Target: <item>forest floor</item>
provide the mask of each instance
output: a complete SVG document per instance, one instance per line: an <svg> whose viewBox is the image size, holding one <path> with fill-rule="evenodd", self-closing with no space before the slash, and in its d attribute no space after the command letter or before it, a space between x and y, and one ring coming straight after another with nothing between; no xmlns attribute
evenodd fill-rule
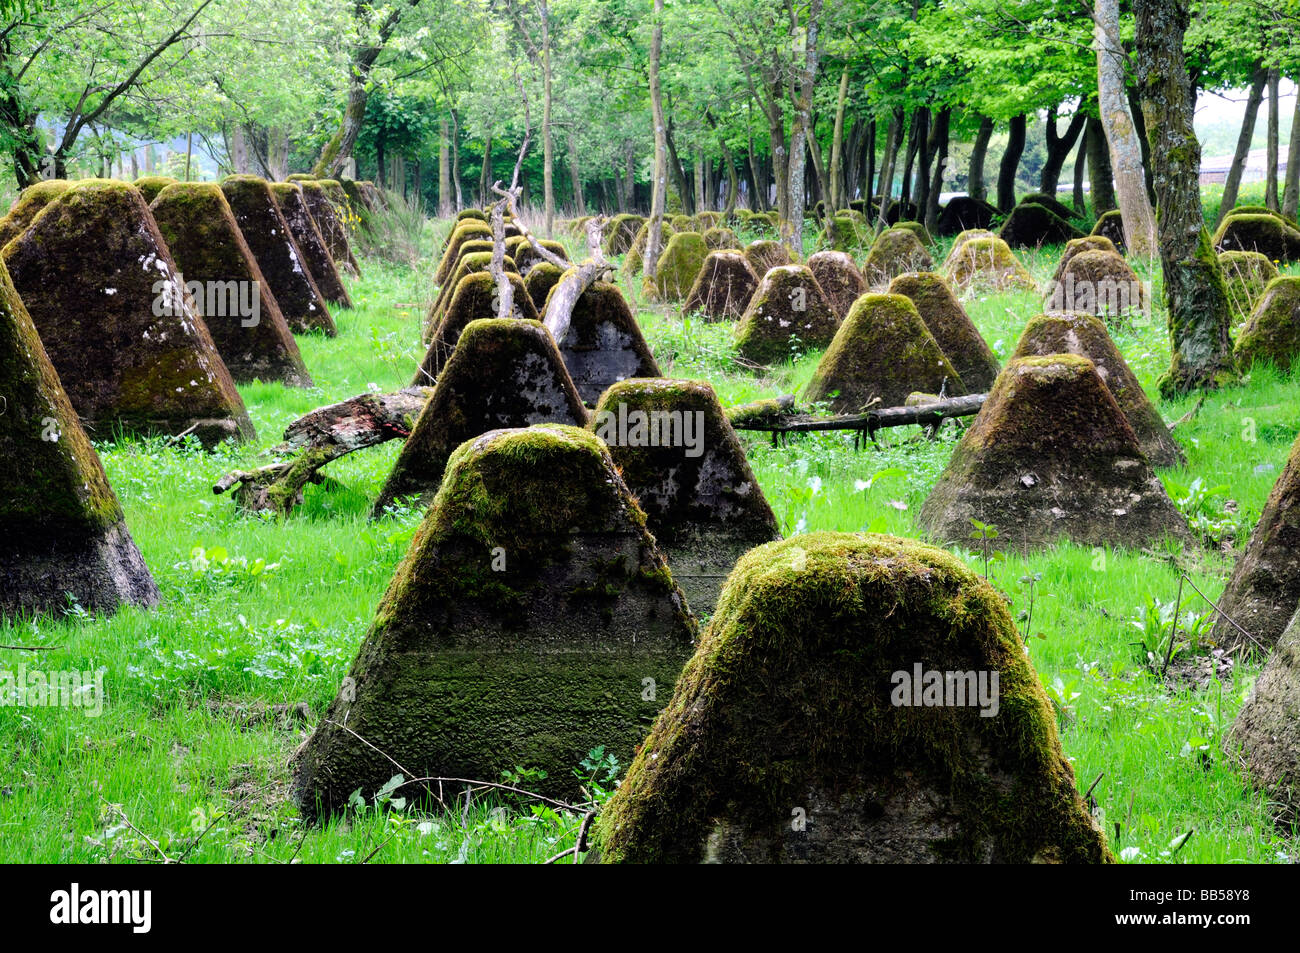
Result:
<svg viewBox="0 0 1300 953"><path fill-rule="evenodd" d="M395 442L345 457L325 471L334 481L307 489L305 504L286 522L243 517L210 487L227 470L260 464L289 421L313 408L369 390L389 391L407 384L421 355L420 324L434 290L427 279L449 223L434 223L418 268L363 259L364 277L350 283L356 308L338 313L339 337L298 339L316 386L306 391L259 384L240 387L260 436L255 444L209 453L163 440L102 443L98 448L138 544L163 593L163 607L96 618L71 605L63 618L0 624L0 644L49 647L41 653L0 649L0 669L102 671L104 710L0 707L0 862L184 861L189 862L538 862L572 845L580 816L487 795L443 817L372 808L321 828L306 827L286 800L289 759L337 691L421 514L407 509L373 522L367 513L401 446ZM1219 744L1251 686L1259 665L1217 666L1206 643L1178 649L1165 679L1158 674L1182 571L1209 597L1216 599L1300 428L1299 379L1259 367L1240 384L1209 396L1195 416L1175 430L1189 464L1159 474L1205 543L1200 549L1138 552L1063 546L1026 557L984 562L973 539L964 559L1010 599L1034 666L1057 710L1061 739L1081 791L1089 790L1116 856L1132 862L1273 863L1300 859L1295 832L1277 832L1263 798L1245 788ZM786 535L819 530L876 531L918 537L916 514L951 453L958 431L954 425L928 441L916 427L883 432L879 446L855 450L851 433L808 434L776 448L764 434L742 434L755 472ZM708 379L725 405L801 391L820 357L810 352L758 375L735 364L729 325L707 324L643 300L637 288L625 287L665 375ZM1011 293L970 297L963 303L995 352L1004 362L1040 302L1033 294ZM1170 357L1162 310L1147 325L1117 328L1114 337L1150 396ZM1023 256L1037 279L1048 279L1061 249L1050 248ZM1179 616L1205 617L1210 606L1185 586ZM1176 420L1196 404L1190 399L1156 404L1168 421Z"/></svg>

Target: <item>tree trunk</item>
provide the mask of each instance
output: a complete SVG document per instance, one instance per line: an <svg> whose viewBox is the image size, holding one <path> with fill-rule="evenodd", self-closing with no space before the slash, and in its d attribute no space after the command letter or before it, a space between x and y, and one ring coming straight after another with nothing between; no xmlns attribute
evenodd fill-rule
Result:
<svg viewBox="0 0 1300 953"><path fill-rule="evenodd" d="M541 54L543 77L543 112L541 126L543 149L544 222L543 233L546 238L552 238L555 215L554 175L554 150L552 126L553 107L551 50L548 0L538 0L542 38Z"/></svg>
<svg viewBox="0 0 1300 953"><path fill-rule="evenodd" d="M918 131L917 154L917 164L913 190L914 202L918 208L918 221L923 217L930 190L930 173L935 147L933 132L934 118L932 111L927 107L924 111L921 127Z"/></svg>
<svg viewBox="0 0 1300 953"><path fill-rule="evenodd" d="M672 131L672 123L668 122L665 131L665 138L668 160L673 182L681 201L684 213L689 214L694 213L692 191L679 157Z"/></svg>
<svg viewBox="0 0 1300 953"><path fill-rule="evenodd" d="M417 5L421 0L404 0L404 5L393 6L379 26L373 41L354 50L349 65L348 97L340 129L327 142L311 172L317 178L334 178L339 175L346 160L352 156L355 143L361 129L366 109L370 76L375 64L406 10ZM358 19L370 16L373 12L370 4L357 2L356 13Z"/></svg>
<svg viewBox="0 0 1300 953"><path fill-rule="evenodd" d="M449 218L454 214L452 209L450 156L450 126L448 118L444 117L440 122L439 155L439 183L438 187L439 211L440 217Z"/></svg>
<svg viewBox="0 0 1300 953"><path fill-rule="evenodd" d="M923 221L927 230L932 233L936 230L940 207L940 200L948 164L949 142L949 132L951 112L950 107L943 107L936 115L932 134L934 162L933 174L926 203L923 212Z"/></svg>
<svg viewBox="0 0 1300 953"><path fill-rule="evenodd" d="M1282 208L1283 215L1295 220L1300 204L1300 94L1298 94L1293 112L1293 119L1288 148L1286 179Z"/></svg>
<svg viewBox="0 0 1300 953"><path fill-rule="evenodd" d="M493 182L492 175L491 148L493 135L489 132L485 139L483 157L481 168L479 185L480 207L486 207L489 203L490 188Z"/></svg>
<svg viewBox="0 0 1300 953"><path fill-rule="evenodd" d="M811 0L808 11L803 53L803 62L797 75L797 83L792 83L794 109L790 156L789 181L789 221L787 231L790 245L800 258L803 253L803 231L806 195L805 188L806 151L814 137L811 115L819 57L818 40L823 0Z"/></svg>
<svg viewBox="0 0 1300 953"><path fill-rule="evenodd" d="M878 235L887 225L887 214L893 190L894 169L900 147L899 139L902 123L902 114L900 109L894 109L891 114L883 157L878 188L879 208L875 231Z"/></svg>
<svg viewBox="0 0 1300 953"><path fill-rule="evenodd" d="M1065 161L1085 127L1087 118L1081 110L1076 111L1063 135L1058 135L1056 128L1057 114L1055 108L1049 110L1046 128L1046 142L1047 158L1041 171L1040 190L1048 195L1055 196L1059 182L1060 173Z"/></svg>
<svg viewBox="0 0 1300 953"><path fill-rule="evenodd" d="M1189 81L1183 50L1184 35L1190 18L1188 0L1135 0L1137 74L1146 125L1151 134L1150 150L1157 197L1160 254L1173 355L1170 370L1160 381L1161 393L1169 397L1197 389L1213 388L1234 376L1230 336L1230 310L1223 276L1205 225L1199 190L1200 147L1193 124L1194 108L1188 95Z"/></svg>
<svg viewBox="0 0 1300 953"><path fill-rule="evenodd" d="M451 113L452 123L452 179L455 198L455 210L458 214L464 207L461 182L458 112L452 109Z"/></svg>
<svg viewBox="0 0 1300 953"><path fill-rule="evenodd" d="M828 210L832 212L847 207L842 180L843 129L849 80L849 70L847 64L842 70L840 80L832 138L830 165L828 176L830 192L826 202Z"/></svg>
<svg viewBox="0 0 1300 953"><path fill-rule="evenodd" d="M1117 208L1116 204L1112 169L1103 125L1098 118L1090 117L1085 134L1087 153L1087 166L1093 215L1098 218L1106 212Z"/></svg>
<svg viewBox="0 0 1300 953"><path fill-rule="evenodd" d="M998 208L1005 213L1009 212L1016 206L1016 176L1025 145L1027 120L1023 114L1010 119L1008 144L1001 160L998 181Z"/></svg>
<svg viewBox="0 0 1300 953"><path fill-rule="evenodd" d="M988 117L981 117L980 122L972 148L969 165L967 192L970 197L982 201L986 201L988 192L985 177L985 164L988 145L994 130L994 121Z"/></svg>
<svg viewBox="0 0 1300 953"><path fill-rule="evenodd" d="M876 148L877 122L873 119L868 122L866 134L863 148L865 161L860 181L864 183L860 193L867 204L866 214L869 216L870 211L869 207L872 196L876 171Z"/></svg>
<svg viewBox="0 0 1300 953"><path fill-rule="evenodd" d="M787 221L789 217L789 203L788 180L789 155L786 148L784 121L784 113L780 102L781 90L779 80L774 80L775 90L766 83L764 89L768 97L768 102L760 104L767 118L773 179L775 187L776 209L780 220Z"/></svg>
<svg viewBox="0 0 1300 953"><path fill-rule="evenodd" d="M694 188L694 201L697 212L708 208L705 193L705 174L703 158L697 152L693 164Z"/></svg>
<svg viewBox="0 0 1300 953"><path fill-rule="evenodd" d="M1073 183L1073 204L1076 214L1082 217L1087 215L1086 195L1084 186L1087 161L1087 128L1085 122L1085 128L1079 139L1078 146L1076 150Z"/></svg>
<svg viewBox="0 0 1300 953"><path fill-rule="evenodd" d="M764 179L759 168L752 134L748 139L748 167L751 189L751 202L752 210L758 212L766 211L767 205Z"/></svg>
<svg viewBox="0 0 1300 953"><path fill-rule="evenodd" d="M1100 120L1106 137L1128 254L1138 258L1150 260L1157 252L1155 217L1147 188L1144 150L1145 146L1137 131L1137 120L1130 109L1119 28L1119 0L1097 0L1095 8L1093 46L1097 57Z"/></svg>
<svg viewBox="0 0 1300 953"><path fill-rule="evenodd" d="M1126 87L1126 95L1129 105L1129 111L1139 143L1143 176L1149 204L1154 208L1156 199L1148 134L1139 92L1136 87Z"/></svg>
<svg viewBox="0 0 1300 953"><path fill-rule="evenodd" d="M1266 154L1267 162L1265 193L1265 206L1273 211L1279 211L1278 192L1279 139L1279 93L1280 71L1275 67L1268 71L1269 106L1268 113Z"/></svg>
<svg viewBox="0 0 1300 953"><path fill-rule="evenodd" d="M1259 107L1262 101L1265 88L1269 81L1270 71L1261 65L1254 71L1251 88L1246 102L1245 111L1231 166L1226 178L1216 226L1221 222L1237 201L1241 179L1246 165L1257 121Z"/></svg>
<svg viewBox="0 0 1300 953"><path fill-rule="evenodd" d="M650 222L648 228L646 248L643 258L643 271L646 288L653 287L660 250L663 218L665 210L667 183L667 129L663 110L662 95L659 72L663 38L663 20L664 0L654 0L652 37L649 61L649 81L654 137L654 160Z"/></svg>
<svg viewBox="0 0 1300 953"><path fill-rule="evenodd" d="M578 150L574 131L571 127L566 138L571 185L576 210L578 217L585 217L587 214L579 166Z"/></svg>
<svg viewBox="0 0 1300 953"><path fill-rule="evenodd" d="M909 125L907 143L902 174L900 181L900 203L907 203L912 200L913 188L912 180L920 141L924 133L924 108L920 107L913 111L912 120Z"/></svg>

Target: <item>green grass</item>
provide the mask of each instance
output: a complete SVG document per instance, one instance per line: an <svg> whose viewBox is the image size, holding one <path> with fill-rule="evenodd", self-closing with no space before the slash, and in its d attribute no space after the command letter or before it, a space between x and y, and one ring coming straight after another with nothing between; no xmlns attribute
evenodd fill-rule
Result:
<svg viewBox="0 0 1300 953"><path fill-rule="evenodd" d="M298 339L317 387L301 392L270 384L240 387L260 434L256 445L207 454L156 440L99 447L132 531L165 597L158 611L124 610L110 618L65 617L0 625L0 644L50 647L41 654L0 650L0 668L102 670L108 701L95 719L77 709L0 707L0 861L91 862L185 857L188 862L538 862L572 844L580 817L483 797L442 817L371 811L320 829L305 828L285 800L288 758L311 726L268 713L269 706L306 704L314 720L331 701L420 516L408 511L371 523L367 510L400 449L395 442L348 456L328 468L333 482L308 488L305 504L285 523L243 517L209 488L227 469L256 466L290 420L315 407L371 389L390 390L407 384L420 355L420 318L432 294L428 256L417 271L366 259L364 278L350 283L356 309L338 314L339 337ZM1059 708L1062 742L1083 790L1091 786L1116 854L1154 863L1169 859L1178 840L1194 830L1173 858L1181 862L1272 862L1295 859L1295 843L1273 831L1266 803L1245 788L1219 751L1219 738L1243 701L1258 667L1240 667L1232 684L1170 688L1147 669L1134 620L1150 598L1173 601L1180 567L1213 599L1221 591L1233 554L1215 548L1175 554L1063 548L992 563L986 571L1025 625L1034 573L1030 658ZM931 441L911 427L881 434L879 446L856 450L847 434L809 435L775 448L764 435L742 435L756 473L786 534L826 529L918 535L914 517L953 449L955 427ZM1262 368L1240 385L1209 396L1197 415L1175 431L1189 458L1186 470L1161 474L1173 486L1227 487L1207 509L1221 536L1252 527L1300 424L1295 380ZM626 289L666 375L709 378L725 405L801 390L816 365L814 353L756 375L734 365L729 325L711 325L642 301L638 282ZM967 309L1003 360L1039 304L1031 294L1002 294L969 299ZM1169 357L1161 312L1147 325L1119 330L1115 338L1150 394ZM1025 257L1040 280L1051 274L1055 250ZM1193 407L1190 399L1159 405L1171 421ZM986 568L973 543L964 556L980 573ZM1185 607L1205 611L1194 594L1184 592ZM1236 514L1219 512L1229 496Z"/></svg>

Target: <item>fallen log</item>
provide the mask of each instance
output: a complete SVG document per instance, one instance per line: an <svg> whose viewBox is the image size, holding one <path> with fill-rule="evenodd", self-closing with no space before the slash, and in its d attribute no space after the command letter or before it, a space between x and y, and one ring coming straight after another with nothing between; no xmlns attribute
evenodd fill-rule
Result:
<svg viewBox="0 0 1300 953"><path fill-rule="evenodd" d="M734 429L772 432L774 444L777 434L820 432L843 430L859 431L874 439L875 433L881 429L909 425L916 425L937 428L945 419L972 416L980 411L988 394L981 393L910 406L872 409L860 414L819 415L791 413L794 403L794 395L786 395L774 400L760 401L730 408L727 412Z"/></svg>
<svg viewBox="0 0 1300 953"><path fill-rule="evenodd" d="M432 392L432 388L412 387L389 394L363 394L335 404L318 408L289 424L284 433L284 441L268 452L279 455L296 455L292 458L249 471L236 470L226 474L213 485L213 493L219 495L234 488L234 496L239 510L250 513L266 511L286 515L302 502L304 488L309 483L322 483L321 468L341 456L394 439L406 439Z"/></svg>

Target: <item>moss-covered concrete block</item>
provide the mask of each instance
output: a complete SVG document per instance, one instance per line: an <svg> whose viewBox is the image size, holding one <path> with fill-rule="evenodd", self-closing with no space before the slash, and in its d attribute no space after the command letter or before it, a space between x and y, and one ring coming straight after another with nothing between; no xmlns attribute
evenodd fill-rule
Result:
<svg viewBox="0 0 1300 953"><path fill-rule="evenodd" d="M604 391L616 382L631 378L658 378L661 372L629 305L616 284L598 281L591 284L575 303L566 332L557 344L566 368L585 404L594 405ZM549 308L549 300L542 313Z"/></svg>
<svg viewBox="0 0 1300 953"><path fill-rule="evenodd" d="M744 254L760 281L772 268L786 266L794 263L789 251L782 243L772 240L757 240L744 248Z"/></svg>
<svg viewBox="0 0 1300 953"><path fill-rule="evenodd" d="M186 284L195 290L191 296L228 370L236 382L278 381L292 387L311 387L312 382L291 331L236 222L220 186L212 183L179 183L162 189L149 208Z"/></svg>
<svg viewBox="0 0 1300 953"><path fill-rule="evenodd" d="M909 540L867 534L815 533L761 546L742 558L727 581L715 615L623 782L596 822L593 842L603 862L1098 863L1113 861L1101 832L1087 810L1056 732L1056 719L1001 595L950 554Z"/></svg>
<svg viewBox="0 0 1300 953"><path fill-rule="evenodd" d="M39 213L52 201L72 186L72 182L60 179L53 179L39 182L27 187L20 195L4 218L0 222L0 249L24 232Z"/></svg>
<svg viewBox="0 0 1300 953"><path fill-rule="evenodd" d="M1153 471L1130 424L1091 360L1075 354L1015 358L1000 374L983 407L957 445L947 467L921 509L918 522L932 539L963 547L1028 552L1067 539L1081 545L1144 548L1168 539L1190 545L1191 537L1183 519ZM972 520L997 527L997 537L980 540Z"/></svg>
<svg viewBox="0 0 1300 953"><path fill-rule="evenodd" d="M709 321L734 320L742 316L758 285L758 279L745 256L737 251L712 251L705 259L693 285L682 305L682 313L699 313Z"/></svg>
<svg viewBox="0 0 1300 953"><path fill-rule="evenodd" d="M112 612L122 605L151 606L158 604L159 592L125 524L120 504L5 267L0 263L0 450L0 599L0 616L8 617L66 610L68 594L89 611Z"/></svg>
<svg viewBox="0 0 1300 953"><path fill-rule="evenodd" d="M272 193L307 267L323 297L330 303L351 309L352 303L338 267L322 234L304 199L302 188L298 183L271 183Z"/></svg>
<svg viewBox="0 0 1300 953"><path fill-rule="evenodd" d="M970 393L988 392L1001 369L998 361L978 330L942 277L934 272L912 272L898 276L889 285L888 293L902 295L910 299L943 353L949 360Z"/></svg>
<svg viewBox="0 0 1300 953"><path fill-rule="evenodd" d="M900 229L892 228L880 233L862 265L863 276L871 288L883 289L897 276L907 272L932 270L935 264L926 248L913 232L905 228Z"/></svg>
<svg viewBox="0 0 1300 953"><path fill-rule="evenodd" d="M592 433L571 427L549 425L486 433L459 446L449 462L445 480L384 596L343 688L314 733L294 756L292 797L308 817L319 818L344 810L352 791L369 800L396 772L390 757L420 776L499 781L504 770L541 769L547 775L528 786L550 796L578 797L574 767L598 745L625 762L668 697L695 638L695 625L637 506L602 443ZM415 784L396 792L419 803L433 799ZM448 781L441 790L452 798L463 785Z"/></svg>
<svg viewBox="0 0 1300 953"><path fill-rule="evenodd" d="M649 528L695 613L711 613L725 578L741 555L754 547L781 537L777 522L748 463L743 450L710 385L702 380L634 379L614 384L600 398L589 426L607 445L620 473L647 516Z"/></svg>
<svg viewBox="0 0 1300 953"><path fill-rule="evenodd" d="M808 257L807 265L812 272L837 318L843 319L855 301L869 290L865 279L853 260L843 251L822 250Z"/></svg>
<svg viewBox="0 0 1300 953"><path fill-rule="evenodd" d="M324 296L315 281L267 182L252 175L233 175L222 181L221 186L242 233L291 328L296 332L320 331L331 337L338 333Z"/></svg>
<svg viewBox="0 0 1300 953"><path fill-rule="evenodd" d="M990 235L973 234L956 243L945 262L942 273L952 287L963 290L971 289L997 291L1019 289L1037 293L1039 289L1032 276L1003 239Z"/></svg>
<svg viewBox="0 0 1300 953"><path fill-rule="evenodd" d="M827 347L835 337L839 322L810 269L802 264L772 267L763 276L735 330L736 351L743 359L758 364L774 364L790 357L793 350L808 351Z"/></svg>
<svg viewBox="0 0 1300 953"><path fill-rule="evenodd" d="M43 209L24 233L5 246L2 256L72 404L93 438L109 440L117 430L144 435L192 433L208 447L228 438L251 439L256 435L246 408L208 330L179 285L179 271L140 192L127 182L92 179L79 181Z"/></svg>
<svg viewBox="0 0 1300 953"><path fill-rule="evenodd" d="M664 302L675 302L683 300L689 292L709 252L703 236L698 233L678 230L668 241L658 261L653 282L647 281L645 285L646 294L654 300Z"/></svg>
<svg viewBox="0 0 1300 953"><path fill-rule="evenodd" d="M469 271L460 278L445 310L441 315L431 337L425 356L412 381L412 386L430 386L437 380L456 346L462 332L472 321L497 318L499 314L500 290L494 278L485 270ZM523 282L517 274L507 270L506 276L512 287L512 317L521 320L538 320L538 314Z"/></svg>
<svg viewBox="0 0 1300 953"><path fill-rule="evenodd" d="M902 406L908 394L918 390L957 396L967 392L962 380L929 331L910 299L899 294L866 294L853 305L804 392L809 402L827 402L834 413L861 413L869 406L887 407Z"/></svg>
<svg viewBox="0 0 1300 953"><path fill-rule="evenodd" d="M1165 467L1182 466L1186 461L1182 449L1173 438L1160 412L1148 397L1112 339L1102 321L1090 314L1078 312L1051 312L1036 316L1029 321L1017 345L1013 358L1062 354L1073 354L1090 360L1131 426L1145 455L1153 466Z"/></svg>
<svg viewBox="0 0 1300 953"><path fill-rule="evenodd" d="M1244 552L1237 560L1218 604L1224 613L1249 633L1250 638L1221 616L1217 616L1211 637L1224 649L1242 649L1248 653L1265 653L1272 650L1300 602L1300 438L1296 438L1282 472L1272 489Z"/></svg>
<svg viewBox="0 0 1300 953"><path fill-rule="evenodd" d="M1270 362L1285 371L1290 369L1300 354L1300 277L1282 276L1272 280L1264 290L1238 338L1235 348L1236 359L1239 367L1246 371L1254 362Z"/></svg>

